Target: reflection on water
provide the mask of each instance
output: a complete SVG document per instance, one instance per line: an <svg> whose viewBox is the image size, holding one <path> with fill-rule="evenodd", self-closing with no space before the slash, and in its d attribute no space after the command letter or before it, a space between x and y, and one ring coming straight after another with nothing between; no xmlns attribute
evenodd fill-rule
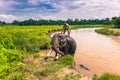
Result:
<svg viewBox="0 0 120 80"><path fill-rule="evenodd" d="M76 40L77 44L77 49L75 55L75 62L79 65L75 67L77 67L77 68L80 72L85 74L86 75L91 76L92 73L97 74L102 74L106 72L115 73L120 74L120 67L119 69L120 63L120 43L119 43L113 39L111 37L99 34L95 32L95 29L97 28L86 28L82 29L74 30L71 32L71 36ZM91 72L88 72L80 68L79 64L82 64L88 67L89 69L90 67Z"/></svg>

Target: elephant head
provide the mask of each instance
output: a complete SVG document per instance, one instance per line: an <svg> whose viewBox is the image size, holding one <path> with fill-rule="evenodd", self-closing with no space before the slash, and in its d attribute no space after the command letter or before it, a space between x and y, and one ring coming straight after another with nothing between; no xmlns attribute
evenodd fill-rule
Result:
<svg viewBox="0 0 120 80"><path fill-rule="evenodd" d="M51 47L52 46L51 48L56 52L56 55L58 53L62 55L63 57L64 53L65 52L63 52L59 49L64 45L64 41L61 39L63 39L61 35L62 34L55 34L54 36L53 34L52 41Z"/></svg>

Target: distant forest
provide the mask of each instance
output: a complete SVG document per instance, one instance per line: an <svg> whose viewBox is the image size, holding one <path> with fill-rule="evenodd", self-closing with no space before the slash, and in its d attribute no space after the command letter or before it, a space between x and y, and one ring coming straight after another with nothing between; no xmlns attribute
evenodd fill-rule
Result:
<svg viewBox="0 0 120 80"><path fill-rule="evenodd" d="M28 25L26 26L31 25L37 25L35 26L44 25L64 25L62 24L67 23L71 25L81 25L92 24L90 25L99 24L104 24L109 25L113 24L118 28L120 28L120 17L113 17L110 19L111 18L99 19L79 19L77 18L73 20L74 19L60 20L43 20L45 19L35 20L31 19L22 21L14 20L14 21L10 23L5 23L7 22L0 21L0 25L16 25L23 26Z"/></svg>

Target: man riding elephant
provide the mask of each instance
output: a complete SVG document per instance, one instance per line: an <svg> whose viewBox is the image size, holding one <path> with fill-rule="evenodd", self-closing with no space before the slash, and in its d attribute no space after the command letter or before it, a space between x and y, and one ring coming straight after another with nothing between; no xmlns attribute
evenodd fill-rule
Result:
<svg viewBox="0 0 120 80"><path fill-rule="evenodd" d="M76 48L76 41L71 37L67 35L58 34L54 34L52 38L51 49L49 53L47 55L45 59L47 59L52 52L53 51L55 51L56 55L55 56L55 60L58 59L58 55L65 56L63 55L69 54L74 56L74 55Z"/></svg>
<svg viewBox="0 0 120 80"><path fill-rule="evenodd" d="M67 23L66 22L63 26L63 34L65 34L66 30L68 32L68 36L70 36L70 25Z"/></svg>

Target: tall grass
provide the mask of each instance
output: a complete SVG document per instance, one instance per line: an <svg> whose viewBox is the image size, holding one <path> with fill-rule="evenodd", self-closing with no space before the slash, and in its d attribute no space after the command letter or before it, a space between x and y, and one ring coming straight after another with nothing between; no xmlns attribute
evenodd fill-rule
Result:
<svg viewBox="0 0 120 80"><path fill-rule="evenodd" d="M120 76L112 74L106 73L103 74L103 75L99 77L95 76L91 79L93 80L120 80Z"/></svg>
<svg viewBox="0 0 120 80"><path fill-rule="evenodd" d="M115 26L113 25L100 25L96 24L98 25L73 25L72 27L76 29L79 28L113 28Z"/></svg>
<svg viewBox="0 0 120 80"><path fill-rule="evenodd" d="M120 36L120 30L118 29L119 30L115 30L111 28L102 28L104 29L100 29L94 30L97 32L101 34L109 35Z"/></svg>
<svg viewBox="0 0 120 80"><path fill-rule="evenodd" d="M50 46L50 37L48 35L48 30L61 29L61 26L4 26L0 27L0 79L6 79L6 77L10 77L12 73L12 76L15 76L19 78L20 79L24 78L23 77L22 73L16 72L15 72L18 68L19 63L23 64L23 62L25 55L28 55L28 53L33 53L37 52L42 49L48 49ZM8 80L13 80L11 79L10 79ZM35 57L37 57L36 55ZM21 76L22 78L20 78ZM34 70L34 67L33 68Z"/></svg>
<svg viewBox="0 0 120 80"><path fill-rule="evenodd" d="M7 39L12 41L17 49L24 50L28 50L26 51L31 53L39 51L41 49L48 49L50 46L50 37L48 37L48 34L47 36L49 30L52 30L50 31L57 29L61 29L61 26L28 26L30 27L26 26L9 26L5 27L6 26L0 28L0 42L1 44L3 40L5 41ZM5 44L7 44L6 42Z"/></svg>
<svg viewBox="0 0 120 80"><path fill-rule="evenodd" d="M39 63L40 68L36 66L37 65L32 62L28 61L27 63L23 61L26 59L26 56L31 56L31 55L35 58L39 58L39 55L37 54L28 54L31 53L35 53L43 49L49 49L50 45L50 41L51 39L48 34L50 32L57 31L62 29L62 26L56 26L52 25L54 26L4 26L0 27L0 79L7 80L24 80L28 78L30 79L29 74L32 77L34 77L34 80L38 78L39 79L41 79L41 76L48 76L48 75L57 71L61 68L65 66L70 65L73 60L71 56L70 58L69 56L64 59L61 58L57 63L52 62L44 67L44 65L40 64ZM54 68L53 66L54 64ZM34 62L34 59L33 60Z"/></svg>
<svg viewBox="0 0 120 80"><path fill-rule="evenodd" d="M11 72L13 73L9 75L5 78L8 80L20 80L18 79L23 80L32 80L30 79L35 80L53 80L57 79L58 80L57 76L55 77L56 72L60 71L60 69L64 68L66 66L72 66L73 62L73 57L69 55L65 56L61 58L55 62L54 61L48 62L47 61L47 65L45 61L40 60L39 56L38 58L32 58L33 60L31 61L26 65L26 64L25 62L21 64L18 66L17 67L15 70L16 71ZM34 60L38 60L40 61L38 63L34 63ZM70 77L72 77L75 75L69 75L68 74L68 76L65 76L65 77L69 78L67 77L69 76ZM79 77L81 76L76 75ZM67 79L62 79L65 80Z"/></svg>

